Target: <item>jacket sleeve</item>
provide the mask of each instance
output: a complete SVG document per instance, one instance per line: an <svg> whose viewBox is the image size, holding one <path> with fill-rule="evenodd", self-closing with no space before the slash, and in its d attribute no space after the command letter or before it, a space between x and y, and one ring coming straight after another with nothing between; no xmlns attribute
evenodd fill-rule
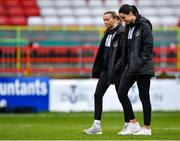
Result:
<svg viewBox="0 0 180 141"><path fill-rule="evenodd" d="M125 64L125 56L126 58L125 54L126 40L126 34L124 33L122 33L119 40L119 45L120 51L119 55L120 55L119 59L115 65L115 69L114 67L115 71L122 71L123 68Z"/></svg>
<svg viewBox="0 0 180 141"><path fill-rule="evenodd" d="M142 47L140 51L140 57L141 57L143 61L147 61L152 59L153 53L153 38L151 26L147 23L142 23L142 35L141 40L142 38L141 43L141 47Z"/></svg>
<svg viewBox="0 0 180 141"><path fill-rule="evenodd" d="M102 57L103 53L103 39L102 39L99 47L96 55L94 63L92 69L92 78L99 78L102 72L103 64L103 55Z"/></svg>

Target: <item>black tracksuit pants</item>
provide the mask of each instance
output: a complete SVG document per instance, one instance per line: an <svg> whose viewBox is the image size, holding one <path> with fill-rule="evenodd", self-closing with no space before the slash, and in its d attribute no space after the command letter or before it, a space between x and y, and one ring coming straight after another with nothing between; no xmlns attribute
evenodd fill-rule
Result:
<svg viewBox="0 0 180 141"><path fill-rule="evenodd" d="M128 75L127 72L128 74L127 68L126 68L123 73L120 82L118 92L118 96L123 108L124 112L125 123L126 122L130 122L128 121L135 118L135 116L132 107L131 103L128 97L128 92L132 85L136 82L139 90L139 96L142 103L143 111L144 121L144 125L150 125L151 121L151 107L149 91L150 87L150 78L152 78L148 75Z"/></svg>
<svg viewBox="0 0 180 141"><path fill-rule="evenodd" d="M108 78L107 71L103 71L103 72L100 77L97 84L94 96L95 107L93 108L95 108L94 113L94 119L97 120L101 120L102 111L103 107L103 97L106 91L110 85L109 83L108 85ZM116 93L118 90L119 85L117 84L115 84Z"/></svg>

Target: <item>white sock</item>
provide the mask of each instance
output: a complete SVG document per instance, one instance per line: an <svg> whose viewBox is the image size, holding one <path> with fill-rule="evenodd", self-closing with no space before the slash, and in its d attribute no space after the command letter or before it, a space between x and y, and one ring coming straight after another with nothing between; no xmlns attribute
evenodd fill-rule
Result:
<svg viewBox="0 0 180 141"><path fill-rule="evenodd" d="M124 126L126 127L130 124L128 122L125 122Z"/></svg>
<svg viewBox="0 0 180 141"><path fill-rule="evenodd" d="M102 127L101 126L101 121L99 120L94 120L94 125L98 128Z"/></svg>

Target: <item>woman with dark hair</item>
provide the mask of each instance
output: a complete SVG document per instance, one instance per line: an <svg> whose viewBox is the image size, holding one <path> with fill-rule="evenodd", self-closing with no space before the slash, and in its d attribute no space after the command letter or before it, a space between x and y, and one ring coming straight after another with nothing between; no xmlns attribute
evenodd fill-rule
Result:
<svg viewBox="0 0 180 141"><path fill-rule="evenodd" d="M94 96L94 110L95 108L94 115L94 122L92 126L88 129L84 129L83 133L88 134L102 134L101 123L101 118L102 112L103 106L102 108L103 97L110 84L115 84L116 91L118 91L119 83L122 72L124 68L123 60L125 53L124 48L125 50L125 41L126 39L125 28L119 24L119 16L113 11L109 11L104 13L103 17L104 23L107 29L106 30L104 36L101 41L95 60L92 71L92 77L95 78L99 78L96 88Z"/></svg>
<svg viewBox="0 0 180 141"><path fill-rule="evenodd" d="M151 122L151 105L149 92L150 86L150 80L153 75L154 77L154 71L152 59L153 55L153 45L152 26L150 21L140 15L136 7L127 4L120 6L119 13L119 17L126 23L127 39L126 47L127 51L126 64L127 64L122 75L119 86L118 92L118 96L123 108L124 112L125 124L122 131L117 134L123 135L127 135L131 134L138 135L151 135L151 130L150 126ZM139 96L142 104L143 110L144 122L144 126L141 128L135 117L130 101L128 97L128 92L131 87L136 81L139 92Z"/></svg>

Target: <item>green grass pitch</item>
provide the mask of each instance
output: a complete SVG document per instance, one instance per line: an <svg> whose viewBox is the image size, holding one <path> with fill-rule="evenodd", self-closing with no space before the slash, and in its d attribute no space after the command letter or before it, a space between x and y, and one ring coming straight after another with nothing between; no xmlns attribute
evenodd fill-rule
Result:
<svg viewBox="0 0 180 141"><path fill-rule="evenodd" d="M152 136L135 136L131 135L127 136L121 136L116 134L119 132L123 125L123 112L104 112L102 116L102 123L103 135L86 135L82 134L82 130L91 126L93 119L93 112L80 112L82 113L76 112L78 113L46 113L24 114L0 114L0 140L180 140L180 112L152 112ZM139 121L142 126L143 123L142 116L142 112L136 112L136 117Z"/></svg>

